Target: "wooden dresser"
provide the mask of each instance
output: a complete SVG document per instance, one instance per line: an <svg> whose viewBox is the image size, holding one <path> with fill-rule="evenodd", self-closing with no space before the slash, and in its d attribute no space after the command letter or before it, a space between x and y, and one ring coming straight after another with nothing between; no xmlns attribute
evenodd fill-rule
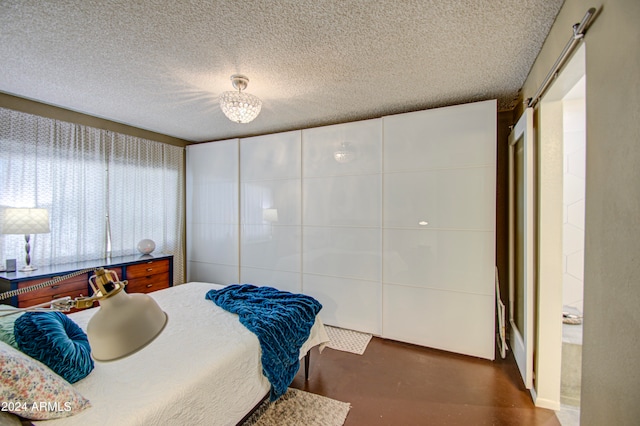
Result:
<svg viewBox="0 0 640 426"><path fill-rule="evenodd" d="M113 258L41 267L31 273L15 272L0 272L0 292L27 287L78 271L89 268L97 268L102 267L116 272L121 280L129 280L125 289L127 293L146 293L166 288L173 286L173 255L137 255L117 257ZM88 279L95 272L88 272L41 289L29 292L4 300L0 302L22 308L35 305L66 296L73 298L81 296L88 296L92 294Z"/></svg>

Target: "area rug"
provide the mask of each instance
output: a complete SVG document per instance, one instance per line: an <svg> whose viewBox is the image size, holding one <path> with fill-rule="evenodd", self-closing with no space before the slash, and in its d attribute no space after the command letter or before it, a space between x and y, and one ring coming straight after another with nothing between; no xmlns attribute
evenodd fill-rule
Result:
<svg viewBox="0 0 640 426"><path fill-rule="evenodd" d="M272 404L266 400L242 426L342 426L350 408L350 404L300 390L289 388L285 394Z"/></svg>
<svg viewBox="0 0 640 426"><path fill-rule="evenodd" d="M325 326L326 331L330 340L327 347L337 350L353 353L363 355L372 336L371 334L359 332L351 330L329 326Z"/></svg>

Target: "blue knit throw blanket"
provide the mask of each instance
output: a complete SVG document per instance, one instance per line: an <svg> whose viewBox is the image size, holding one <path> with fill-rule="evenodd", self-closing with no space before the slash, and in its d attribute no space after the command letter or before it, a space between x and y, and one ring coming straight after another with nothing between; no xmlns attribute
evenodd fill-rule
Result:
<svg viewBox="0 0 640 426"><path fill-rule="evenodd" d="M219 290L210 290L205 297L227 311L238 314L240 322L258 337L262 351L262 369L272 386L270 394L271 401L275 401L286 392L299 368L300 349L308 338L316 316L323 306L318 301L307 295L289 293L269 287L259 287L249 284L234 284Z"/></svg>

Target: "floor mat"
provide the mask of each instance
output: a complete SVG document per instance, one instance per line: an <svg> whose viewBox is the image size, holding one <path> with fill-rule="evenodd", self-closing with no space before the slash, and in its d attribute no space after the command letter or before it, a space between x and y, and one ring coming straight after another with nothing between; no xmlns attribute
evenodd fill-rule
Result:
<svg viewBox="0 0 640 426"><path fill-rule="evenodd" d="M327 345L327 347L337 350L344 351L361 355L365 352L367 346L372 337L371 334L359 332L351 330L329 326L325 326L330 341Z"/></svg>

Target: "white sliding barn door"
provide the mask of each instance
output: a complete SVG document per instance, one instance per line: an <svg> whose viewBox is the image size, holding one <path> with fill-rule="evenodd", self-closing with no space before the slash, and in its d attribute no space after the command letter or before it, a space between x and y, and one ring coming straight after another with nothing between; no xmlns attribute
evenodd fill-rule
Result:
<svg viewBox="0 0 640 426"><path fill-rule="evenodd" d="M510 280L509 284L510 326L510 341L514 355L526 388L530 390L533 386L533 314L534 304L533 259L533 216L534 212L533 181L533 108L527 108L517 123L509 137L509 260Z"/></svg>

